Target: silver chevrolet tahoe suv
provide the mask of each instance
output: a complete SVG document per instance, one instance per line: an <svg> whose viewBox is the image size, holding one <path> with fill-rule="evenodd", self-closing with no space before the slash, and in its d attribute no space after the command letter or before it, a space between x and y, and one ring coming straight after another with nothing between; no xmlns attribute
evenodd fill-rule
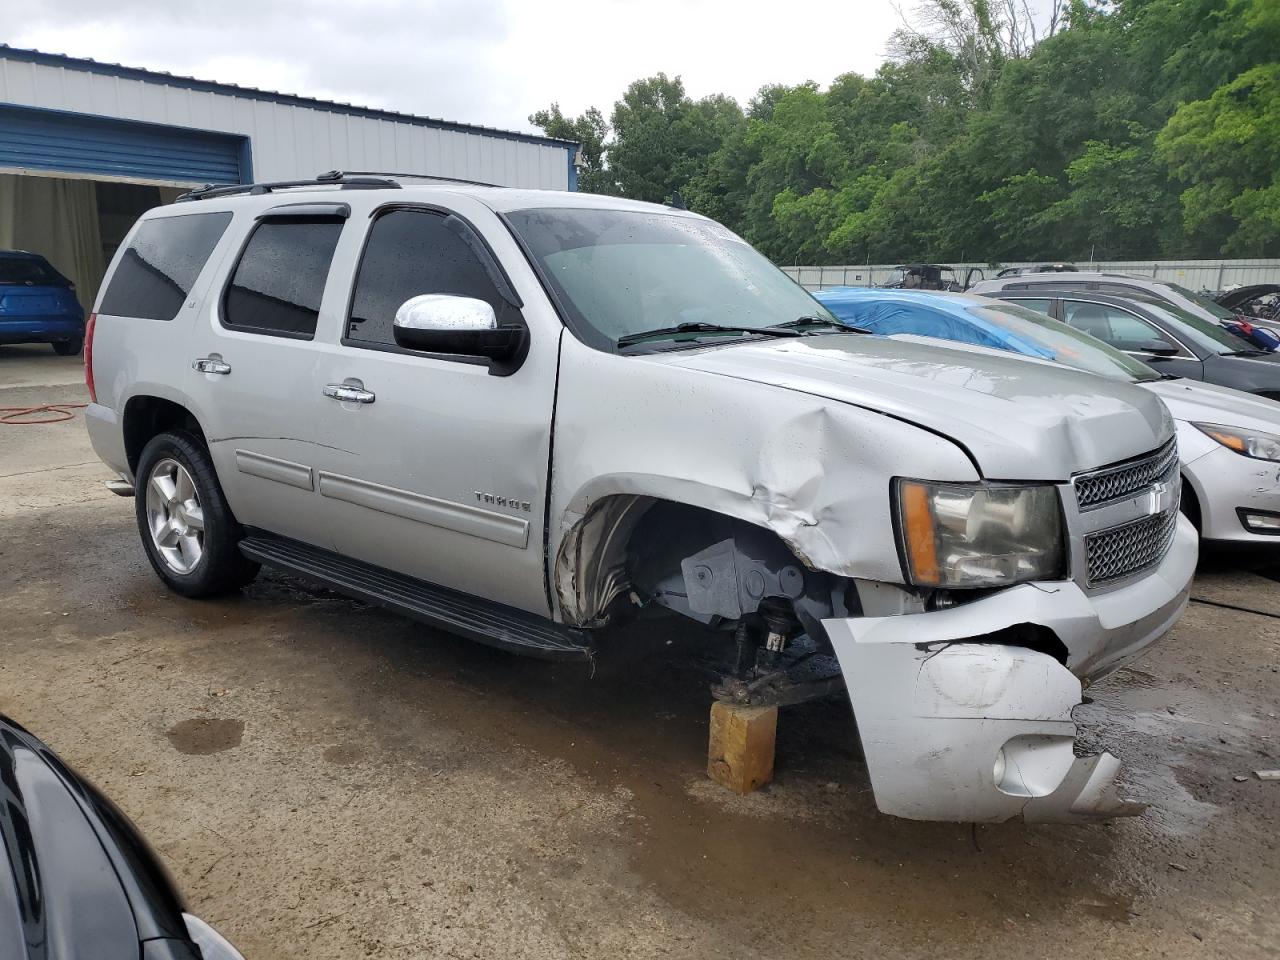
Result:
<svg viewBox="0 0 1280 960"><path fill-rule="evenodd" d="M1136 812L1116 791L1114 756L1076 757L1072 716L1084 686L1118 668L1170 629L1185 607L1196 557L1195 531L1179 513L1173 422L1154 394L1074 370L873 336L843 327L800 287L725 227L687 211L599 196L496 188L402 177L330 174L313 181L201 190L141 218L114 258L90 323L86 357L91 442L135 503L142 544L159 578L180 594L201 598L240 588L265 563L477 640L537 656L589 660L611 626L639 611L685 617L738 644L737 680L765 675L798 643L833 658L851 700L879 809L905 818L973 821L1070 820Z"/></svg>

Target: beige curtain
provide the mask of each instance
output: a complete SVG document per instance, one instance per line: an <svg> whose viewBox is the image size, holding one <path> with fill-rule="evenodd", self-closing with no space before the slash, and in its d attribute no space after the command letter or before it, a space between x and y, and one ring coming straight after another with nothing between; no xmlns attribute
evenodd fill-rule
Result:
<svg viewBox="0 0 1280 960"><path fill-rule="evenodd" d="M87 313L92 307L105 270L95 189L93 181L6 174L0 174L0 249L20 249L41 254L57 269L74 282L79 299Z"/></svg>

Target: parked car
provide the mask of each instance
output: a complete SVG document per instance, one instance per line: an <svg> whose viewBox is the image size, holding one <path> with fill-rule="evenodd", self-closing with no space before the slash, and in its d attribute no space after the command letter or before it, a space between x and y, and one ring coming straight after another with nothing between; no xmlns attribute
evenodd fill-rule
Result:
<svg viewBox="0 0 1280 960"><path fill-rule="evenodd" d="M1085 684L1114 671L1168 631L1185 607L1198 550L1166 474L1175 425L1153 393L1059 366L1048 376L1017 359L898 342L849 330L782 272L723 226L687 211L607 197L334 173L322 181L202 190L141 217L113 260L89 326L87 424L95 451L121 476L112 488L133 494L145 556L165 585L192 598L233 591L267 563L487 643L531 655L589 662L611 625L641 610L684 617L736 638L744 677L775 677L778 658L803 641L835 655L848 688L880 810L909 818L973 821L1086 819L1138 811L1114 794L1115 758L1074 756L1072 714Z"/></svg>
<svg viewBox="0 0 1280 960"><path fill-rule="evenodd" d="M0 251L0 344L50 343L55 352L63 356L77 355L82 348L84 333L84 312L76 297L74 285L50 265L44 257L23 251Z"/></svg>
<svg viewBox="0 0 1280 960"><path fill-rule="evenodd" d="M47 745L14 721L0 714L0 795L4 796L0 825L6 859L0 872L0 957L22 960L140 958L144 960L243 960L240 953L206 922L188 913L171 877L130 820L96 788L65 764Z"/></svg>
<svg viewBox="0 0 1280 960"><path fill-rule="evenodd" d="M1223 306L1207 295L1190 290L1176 283L1124 273L1092 272L1078 271L1069 276L1050 274L1031 274L1014 277L999 277L974 283L969 292L985 295L1050 289L1077 292L1107 294L1134 300L1140 299L1171 306L1216 325L1233 324L1238 314ZM1273 335L1280 336L1280 324L1258 323Z"/></svg>
<svg viewBox="0 0 1280 960"><path fill-rule="evenodd" d="M970 268L963 284L957 279L953 266L920 263L896 266L881 287L887 289L913 289L958 291L967 288L976 275L981 276L982 272L979 268Z"/></svg>
<svg viewBox="0 0 1280 960"><path fill-rule="evenodd" d="M1070 272L1077 272L1078 268L1071 264L1059 262L1060 263L1049 263L1032 266L1009 267L1000 270L995 274L996 278L1014 277L1029 274Z"/></svg>
<svg viewBox="0 0 1280 960"><path fill-rule="evenodd" d="M1273 328L1280 324L1280 284L1267 283L1243 286L1221 293L1213 298L1223 309L1230 311L1237 316L1242 315L1250 320L1266 323Z"/></svg>
<svg viewBox="0 0 1280 960"><path fill-rule="evenodd" d="M1097 293L1038 288L1034 291L996 291L988 295L1046 313L1156 368L1160 372L1212 383L1276 400L1280 398L1280 354L1262 350L1216 324L1170 304Z"/></svg>
<svg viewBox="0 0 1280 960"><path fill-rule="evenodd" d="M884 335L928 337L1017 353L1040 361L1060 363L1116 380L1136 383L1158 395L1173 415L1177 428L1179 461L1183 485L1181 506L1206 540L1272 542L1280 532L1280 488L1271 482L1280 462L1280 404L1224 387L1197 382L1159 371L1095 338L1046 315L1010 302L963 294L868 291L851 287L818 292L817 298L842 320Z"/></svg>

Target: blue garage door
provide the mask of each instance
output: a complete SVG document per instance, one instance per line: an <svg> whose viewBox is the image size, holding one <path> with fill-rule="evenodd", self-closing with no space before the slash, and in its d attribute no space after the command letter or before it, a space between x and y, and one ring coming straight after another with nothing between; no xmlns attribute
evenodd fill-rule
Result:
<svg viewBox="0 0 1280 960"><path fill-rule="evenodd" d="M181 128L0 104L0 168L19 168L70 173L95 174L196 184L249 182L247 138Z"/></svg>

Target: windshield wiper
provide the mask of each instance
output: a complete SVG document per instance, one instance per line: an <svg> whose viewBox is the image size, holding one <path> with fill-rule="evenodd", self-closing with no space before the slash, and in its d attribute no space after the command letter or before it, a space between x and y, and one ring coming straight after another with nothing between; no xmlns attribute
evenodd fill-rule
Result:
<svg viewBox="0 0 1280 960"><path fill-rule="evenodd" d="M807 332L803 335L818 335L816 330L812 333L807 333L812 327L822 327L829 331L860 333L872 333L868 329L840 321L813 315L804 315L792 320L765 328L770 330L799 329Z"/></svg>
<svg viewBox="0 0 1280 960"><path fill-rule="evenodd" d="M722 325L702 322L686 322L674 326L627 334L617 340L617 347L621 348L647 341L667 338L686 333L738 333L757 334L773 337L795 337L802 336L802 332L778 327L766 327L762 328L743 326Z"/></svg>

